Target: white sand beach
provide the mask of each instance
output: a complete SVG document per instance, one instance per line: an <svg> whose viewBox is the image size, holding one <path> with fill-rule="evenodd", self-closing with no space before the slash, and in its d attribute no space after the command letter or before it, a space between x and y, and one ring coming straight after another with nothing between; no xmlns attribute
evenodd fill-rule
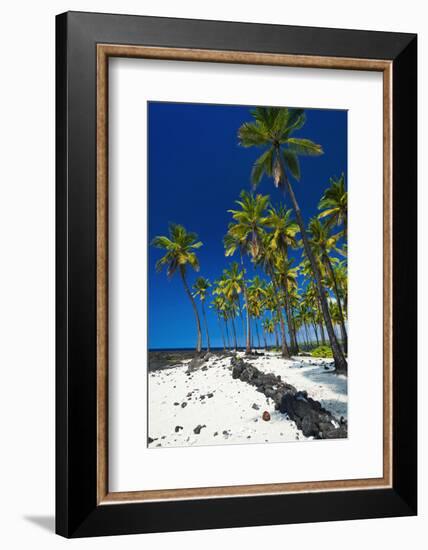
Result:
<svg viewBox="0 0 428 550"><path fill-rule="evenodd" d="M180 365L149 372L148 381L149 414L148 427L148 444L150 448L275 442L294 441L307 439L288 416L276 410L274 401L257 391L255 387L238 379L232 379L231 356L213 355L198 369L187 374L189 359L183 360ZM267 354L244 359L263 372L279 375L283 381L293 385L298 390L305 391L338 419L347 417L347 377L327 372L332 369L332 360L301 357L285 360L276 352L267 352ZM238 352L238 356L244 357L243 352Z"/></svg>

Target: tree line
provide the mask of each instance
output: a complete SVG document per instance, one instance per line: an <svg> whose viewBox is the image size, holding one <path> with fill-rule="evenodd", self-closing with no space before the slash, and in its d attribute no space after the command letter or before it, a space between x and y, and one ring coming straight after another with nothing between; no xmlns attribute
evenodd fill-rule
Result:
<svg viewBox="0 0 428 550"><path fill-rule="evenodd" d="M155 263L158 271L166 267L169 278L178 272L194 312L197 332L196 352L202 350L202 328L196 300L200 300L205 334L208 350L210 346L206 309L207 304L215 310L219 322L224 348L239 349L237 323L242 324L246 353L251 353L252 347L266 346L270 337L274 336L283 357L287 358L299 352L299 330L304 332L304 339L309 345L311 328L318 343L330 345L337 372L347 372L347 194L344 175L331 179L319 202L319 214L305 223L293 189L292 181L301 179L299 157L321 155L323 151L321 146L305 138L293 137L293 133L303 127L306 120L304 110L298 109L258 107L252 111L253 120L245 123L238 129L238 138L240 146L262 148L263 152L254 163L251 172L252 191L242 191L234 209L229 210L231 220L223 240L226 257L236 257L217 280L211 282L205 277L198 277L193 286L189 287L186 275L188 266L199 272L197 251L203 244L195 233L188 231L183 225L170 223L168 236L156 236L151 245L164 250L165 254ZM284 204L274 205L269 196L254 192L264 175L290 199L292 208L287 208ZM263 276L256 275L250 280L247 276L247 262L251 263ZM298 264L292 250L301 252Z"/></svg>

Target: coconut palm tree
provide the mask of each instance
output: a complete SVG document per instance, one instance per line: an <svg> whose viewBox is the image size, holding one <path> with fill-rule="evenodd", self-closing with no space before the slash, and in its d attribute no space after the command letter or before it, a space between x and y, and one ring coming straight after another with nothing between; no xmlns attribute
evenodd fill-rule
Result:
<svg viewBox="0 0 428 550"><path fill-rule="evenodd" d="M248 289L248 296L250 312L251 317L254 319L254 324L256 328L256 331L258 343L258 347L260 348L260 338L258 325L258 321L262 316L264 312L263 301L265 293L265 281L257 275L249 282L251 283Z"/></svg>
<svg viewBox="0 0 428 550"><path fill-rule="evenodd" d="M318 208L323 211L318 216L319 219L326 218L326 223L328 227L339 226L343 225L343 233L346 239L347 235L347 192L345 188L345 178L343 172L339 179L330 178L330 186L325 191L319 203Z"/></svg>
<svg viewBox="0 0 428 550"><path fill-rule="evenodd" d="M225 306L227 314L227 318L231 321L234 340L234 348L236 352L238 346L237 341L235 321L238 312L239 294L241 292L243 275L239 270L238 264L236 262L231 265L229 270L225 269L221 278L216 283L216 287L213 293L224 297L225 301Z"/></svg>
<svg viewBox="0 0 428 550"><path fill-rule="evenodd" d="M288 258L282 255L278 255L277 261L275 266L276 272L284 292L284 302L291 343L290 347L292 355L295 355L299 352L296 333L295 321L293 313L293 309L297 307L300 300L300 298L297 293L297 285L298 267L293 267L293 258Z"/></svg>
<svg viewBox="0 0 428 550"><path fill-rule="evenodd" d="M260 250L260 253L257 259L257 263L262 265L266 273L271 278L271 285L268 289L269 296L275 305L276 309L276 314L279 322L281 337L281 346L282 356L286 358L290 358L290 353L286 339L284 318L281 311L284 304L284 294L281 290L279 277L276 269L276 265L278 258L278 250L270 245L272 237L272 233L268 233L264 232L262 238L262 246Z"/></svg>
<svg viewBox="0 0 428 550"><path fill-rule="evenodd" d="M289 178L289 174L297 180L300 180L300 166L298 157L302 155L319 155L323 153L322 147L308 139L293 137L293 133L303 127L305 122L304 109L272 108L258 107L252 111L254 121L243 124L238 131L239 143L245 147L265 147L265 151L256 161L252 170L251 179L254 187L260 182L264 174L273 178L275 187L286 190L289 194L300 230L305 252L310 262L320 299L321 307L330 341L337 372L347 372L347 362L335 334L318 266L310 246L302 214Z"/></svg>
<svg viewBox="0 0 428 550"><path fill-rule="evenodd" d="M275 328L274 321L271 319L265 319L262 324L264 332L264 334L268 334L272 336L275 330ZM266 344L266 348L268 347ZM265 341L266 343L266 338Z"/></svg>
<svg viewBox="0 0 428 550"><path fill-rule="evenodd" d="M246 191L242 191L240 195L240 199L235 202L241 208L238 210L229 210L234 221L229 224L228 231L224 239L225 251L226 256L232 256L236 251L240 251L241 263L243 268L243 254L248 254L253 260L259 256L261 244L261 238L263 233L264 215L269 200L269 196L258 195L254 196ZM248 299L245 281L243 279L243 289L246 311L246 353L251 353L251 335L250 318L248 308Z"/></svg>
<svg viewBox="0 0 428 550"><path fill-rule="evenodd" d="M225 323L227 329L227 322L225 312L225 302L224 297L219 296L215 296L211 303L211 307L215 310L222 338L223 346L224 351L226 351L226 341L224 332L221 320Z"/></svg>
<svg viewBox="0 0 428 550"><path fill-rule="evenodd" d="M204 306L209 288L212 287L208 279L203 277L198 277L195 282L193 286L193 297L199 297L201 304L207 341L207 351L210 352L210 340L208 327L206 315Z"/></svg>
<svg viewBox="0 0 428 550"><path fill-rule="evenodd" d="M280 278L284 292L285 305L285 309L290 337L290 350L292 354L298 354L298 347L291 314L288 291L288 275L287 271L289 266L288 253L289 248L297 248L298 244L296 236L299 232L299 226L292 218L292 209L287 210L284 206L281 205L277 208L270 206L266 220L266 226L272 230L269 236L268 245L277 255L275 266L277 271L281 265L281 274Z"/></svg>
<svg viewBox="0 0 428 550"><path fill-rule="evenodd" d="M336 245L340 235L331 235L328 226L324 224L317 218L311 218L308 229L310 233L310 245L325 267L326 273L326 279L331 279L331 285L338 305L341 333L342 341L345 354L347 353L347 334L339 290L330 256L331 251L336 249Z"/></svg>
<svg viewBox="0 0 428 550"><path fill-rule="evenodd" d="M347 266L346 261L340 261L333 266L335 277L337 283L342 304L344 317L346 318L347 312L348 285L348 281Z"/></svg>
<svg viewBox="0 0 428 550"><path fill-rule="evenodd" d="M196 352L201 353L202 341L201 328L199 316L196 304L188 285L186 277L186 267L191 266L195 271L199 271L199 262L195 251L200 248L203 244L198 238L197 233L189 232L182 225L171 223L169 226L169 236L156 236L150 244L165 251L165 255L156 262L156 270L161 271L163 267L166 267L168 277L172 277L178 270L186 293L191 303L195 317L197 332Z"/></svg>
<svg viewBox="0 0 428 550"><path fill-rule="evenodd" d="M299 328L303 327L306 338L306 341L303 336L303 341L308 348L310 345L310 339L307 326L309 315L309 310L304 301L300 302L298 311L295 317L296 323Z"/></svg>

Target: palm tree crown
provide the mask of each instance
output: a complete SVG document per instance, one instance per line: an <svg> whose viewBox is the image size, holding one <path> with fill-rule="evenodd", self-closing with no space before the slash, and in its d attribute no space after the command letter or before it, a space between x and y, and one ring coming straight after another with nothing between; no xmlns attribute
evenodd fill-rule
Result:
<svg viewBox="0 0 428 550"><path fill-rule="evenodd" d="M199 271L199 262L195 250L200 248L203 244L201 241L197 241L198 237L196 233L189 232L181 225L170 222L169 229L169 237L165 236L157 236L153 239L151 244L156 247L166 251L165 255L156 262L156 270L161 271L164 266L167 266L167 276L172 277L178 268L185 270L186 266L190 265L195 271Z"/></svg>
<svg viewBox="0 0 428 550"><path fill-rule="evenodd" d="M169 237L165 236L157 236L153 239L151 244L156 247L166 251L165 255L156 262L156 270L159 271L166 265L168 277L172 277L178 269L185 291L191 303L195 316L197 335L196 351L201 353L202 339L200 321L196 304L188 285L186 278L186 268L189 264L195 271L199 271L199 262L195 250L199 249L203 244L198 238L197 233L189 232L182 225L170 223L169 228Z"/></svg>
<svg viewBox="0 0 428 550"><path fill-rule="evenodd" d="M254 163L251 175L252 186L257 186L264 174L273 178L276 187L284 188L283 161L293 175L298 181L300 178L300 167L298 155L320 155L323 151L321 146L308 139L292 137L293 132L302 128L305 123L304 109L297 109L266 107L257 107L252 112L255 121L244 123L238 130L239 144L245 147L267 147L267 149Z"/></svg>
<svg viewBox="0 0 428 550"><path fill-rule="evenodd" d="M207 295L209 287L210 289L211 284L207 278L203 277L198 277L195 282L193 286L194 291L193 294L194 297L199 297L201 301L201 302L205 302Z"/></svg>
<svg viewBox="0 0 428 550"><path fill-rule="evenodd" d="M319 219L326 218L327 226L339 226L343 224L345 236L346 236L347 226L347 202L348 196L345 186L345 178L343 173L340 178L336 180L332 178L330 180L330 187L326 189L319 203L318 208L323 211L318 216Z"/></svg>
<svg viewBox="0 0 428 550"><path fill-rule="evenodd" d="M258 194L254 196L246 191L242 191L240 195L240 200L236 201L236 205L240 206L240 210L228 210L232 215L234 222L229 225L228 232L224 240L226 251L226 256L233 255L238 246L242 252L248 252L253 258L257 257L260 251L261 242L261 238L263 231L263 226L266 222L265 211L269 202L269 196Z"/></svg>

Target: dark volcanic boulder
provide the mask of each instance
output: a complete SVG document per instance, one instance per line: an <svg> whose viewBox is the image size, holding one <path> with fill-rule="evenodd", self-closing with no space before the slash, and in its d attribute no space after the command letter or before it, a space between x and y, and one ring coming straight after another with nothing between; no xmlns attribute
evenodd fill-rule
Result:
<svg viewBox="0 0 428 550"><path fill-rule="evenodd" d="M231 358L232 372L232 377L235 379L240 378L241 374L244 369L245 365L244 361L240 358L239 358L235 356Z"/></svg>
<svg viewBox="0 0 428 550"><path fill-rule="evenodd" d="M235 356L231 360L233 377L256 387L256 390L274 401L275 409L288 416L303 433L307 437L313 437L319 439L347 438L347 422L342 418L338 421L332 414L323 408L319 402L309 397L306 391L299 391L293 386L281 380L281 378L270 373L266 374L260 371L256 367Z"/></svg>
<svg viewBox="0 0 428 550"><path fill-rule="evenodd" d="M206 427L206 425L199 425L195 427L193 431L194 431L195 434L199 435L202 429Z"/></svg>

